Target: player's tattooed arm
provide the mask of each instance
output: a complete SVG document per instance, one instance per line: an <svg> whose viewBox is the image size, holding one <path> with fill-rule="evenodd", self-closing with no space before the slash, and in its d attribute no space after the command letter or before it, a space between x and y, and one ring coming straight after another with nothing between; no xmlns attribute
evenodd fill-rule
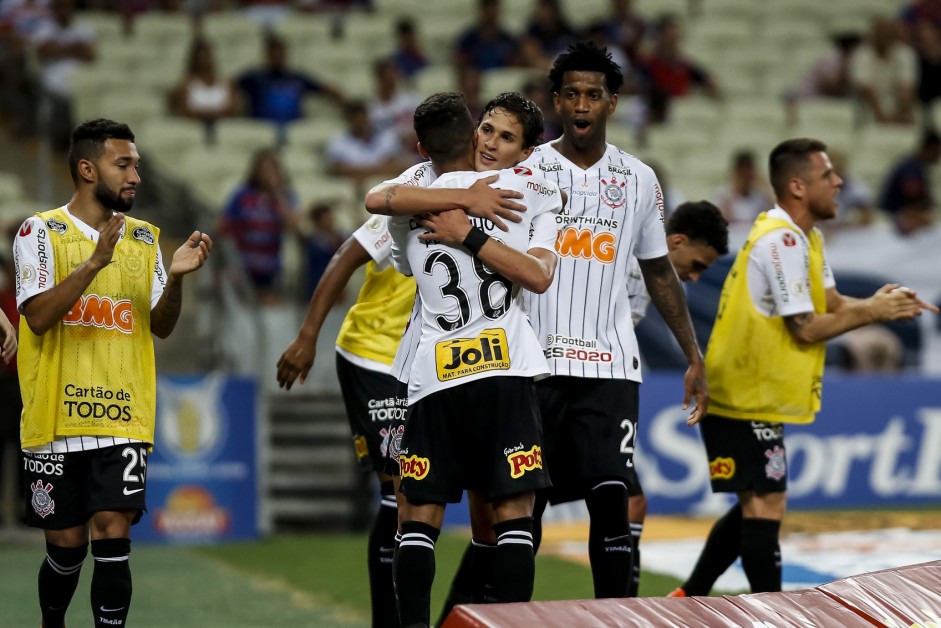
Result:
<svg viewBox="0 0 941 628"><path fill-rule="evenodd" d="M699 354L699 349L687 306L685 294L675 270L667 256L644 260L638 260L650 298L671 330L688 358Z"/></svg>

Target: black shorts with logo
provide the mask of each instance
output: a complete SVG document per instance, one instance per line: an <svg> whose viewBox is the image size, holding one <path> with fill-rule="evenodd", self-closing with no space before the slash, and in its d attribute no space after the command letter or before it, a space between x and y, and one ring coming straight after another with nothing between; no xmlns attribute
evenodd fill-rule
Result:
<svg viewBox="0 0 941 628"><path fill-rule="evenodd" d="M397 379L388 374L370 370L355 365L337 352L336 359L336 369L351 431L355 454L364 471L388 472L386 457L382 445L392 428L405 422L406 401L399 396L400 384Z"/></svg>
<svg viewBox="0 0 941 628"><path fill-rule="evenodd" d="M700 425L709 463L712 492L758 491L763 493L787 491L787 466L784 439L784 424L776 422L765 422L731 419L707 413Z"/></svg>
<svg viewBox="0 0 941 628"><path fill-rule="evenodd" d="M490 501L548 487L548 477L543 468L542 427L532 379L527 377L493 376L466 383L428 395L409 407L400 455L401 490L412 503L443 503L460 501L463 489L477 491Z"/></svg>
<svg viewBox="0 0 941 628"><path fill-rule="evenodd" d="M26 525L49 530L59 530L82 525L96 512L126 510L138 510L133 523L137 523L146 509L146 462L148 445L143 443L132 443L76 452L48 454L22 453L26 491Z"/></svg>
<svg viewBox="0 0 941 628"><path fill-rule="evenodd" d="M639 403L638 383L630 380L581 378L565 376L553 376L537 382L536 388L546 435L546 465L554 487L548 492L550 503L556 504L584 498L587 491L602 481L623 480L631 494L638 494L639 484L633 489L636 478L633 468L633 456Z"/></svg>

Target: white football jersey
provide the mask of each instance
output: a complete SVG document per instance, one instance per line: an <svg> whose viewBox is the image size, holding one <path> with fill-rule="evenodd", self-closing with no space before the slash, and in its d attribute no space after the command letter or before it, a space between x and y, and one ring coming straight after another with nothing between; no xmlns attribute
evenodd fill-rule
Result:
<svg viewBox="0 0 941 628"><path fill-rule="evenodd" d="M418 236L425 232L414 218L401 217L391 220L390 228L393 238L393 261L402 273L414 275L421 301L421 315L410 327L420 324L420 336L408 377L409 404L440 390L490 376L540 376L549 372L538 340L521 306L519 295L522 290L486 267L481 261L461 248L419 241ZM519 191L525 196L520 200L527 208L520 223L507 222L510 231L504 232L488 220L471 218L473 223L489 235L518 250L525 251L538 247L552 251L557 231L556 220L563 203L558 186L534 174L527 168L500 170L494 187ZM431 187L467 188L480 178L490 176L495 172L455 172L440 176Z"/></svg>
<svg viewBox="0 0 941 628"><path fill-rule="evenodd" d="M642 259L661 257L668 253L663 222L663 195L653 170L635 157L609 144L599 162L584 170L572 163L547 143L539 146L523 165L553 181L568 194L568 207L557 217L558 233L555 247L559 257L557 277L548 291L541 295L524 292L524 304L541 343L553 374L579 377L641 380L640 358L632 323L631 306L628 296L628 274L632 256Z"/></svg>

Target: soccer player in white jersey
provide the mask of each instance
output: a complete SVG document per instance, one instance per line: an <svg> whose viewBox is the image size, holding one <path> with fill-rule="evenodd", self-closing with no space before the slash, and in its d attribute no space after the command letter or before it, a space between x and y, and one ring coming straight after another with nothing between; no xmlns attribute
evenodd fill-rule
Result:
<svg viewBox="0 0 941 628"><path fill-rule="evenodd" d="M537 148L524 165L554 181L568 194L568 207L558 218L559 277L545 294L525 294L525 306L548 359L552 376L537 383L546 435L548 469L555 485L549 496L553 502L585 498L590 515L589 552L596 597L625 597L628 593L632 570L627 505L641 374L627 291L628 266L632 257L637 257L650 295L690 363L685 376L684 409L696 398L688 422L695 425L706 410L708 399L703 360L687 310L684 291L669 260L664 232L662 191L652 170L637 158L606 142L606 123L615 111L623 76L606 51L582 41L557 58L549 74L554 105L563 122L563 136ZM536 507L537 518L545 502Z"/></svg>
<svg viewBox="0 0 941 628"><path fill-rule="evenodd" d="M498 602L527 601L532 595L534 559L531 537L533 492L549 484L542 467L542 431L531 377L547 373L543 354L516 297L522 288L543 292L554 279L555 218L563 203L558 187L524 169L500 171L497 185L522 192L527 211L503 233L486 221L469 221L464 213L450 211L416 217L402 216L392 220L394 262L404 273L414 272L422 304L421 335L409 376L409 408L400 456L402 490L408 502L394 568L402 625L428 625L435 548L446 503L458 501L464 489L480 492L494 505L496 540L494 592ZM426 100L416 112L415 125L423 149L446 165L434 187L464 187L487 174L465 171L473 167L473 126L461 96L441 93ZM381 211L396 213L392 199ZM541 111L531 109L541 122Z"/></svg>
<svg viewBox="0 0 941 628"><path fill-rule="evenodd" d="M718 207L705 200L680 204L665 223L669 258L680 280L697 282L702 273L710 267L720 256L728 253L728 224ZM633 465L629 469L630 481L628 485L628 512L633 560L632 576L628 593L630 597L637 597L641 572L639 544L647 509L647 502L636 469ZM631 262L628 277L628 292L633 322L635 326L645 317L650 301L639 265L635 257Z"/></svg>

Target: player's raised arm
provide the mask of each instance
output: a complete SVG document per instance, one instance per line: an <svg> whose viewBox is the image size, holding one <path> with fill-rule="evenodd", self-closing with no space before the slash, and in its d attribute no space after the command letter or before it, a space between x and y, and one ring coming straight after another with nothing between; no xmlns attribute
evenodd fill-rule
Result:
<svg viewBox="0 0 941 628"><path fill-rule="evenodd" d="M490 184L498 181L498 175L492 175L476 182L467 189L449 189L445 188L429 189L405 184L385 182L373 187L366 196L366 208L370 213L397 216L407 216L424 213L431 213L455 209L460 209L473 216L492 220L502 231L507 231L507 226L501 219L519 223L522 219L518 214L527 210L525 206L512 200L522 198L522 194L516 191L493 188Z"/></svg>

